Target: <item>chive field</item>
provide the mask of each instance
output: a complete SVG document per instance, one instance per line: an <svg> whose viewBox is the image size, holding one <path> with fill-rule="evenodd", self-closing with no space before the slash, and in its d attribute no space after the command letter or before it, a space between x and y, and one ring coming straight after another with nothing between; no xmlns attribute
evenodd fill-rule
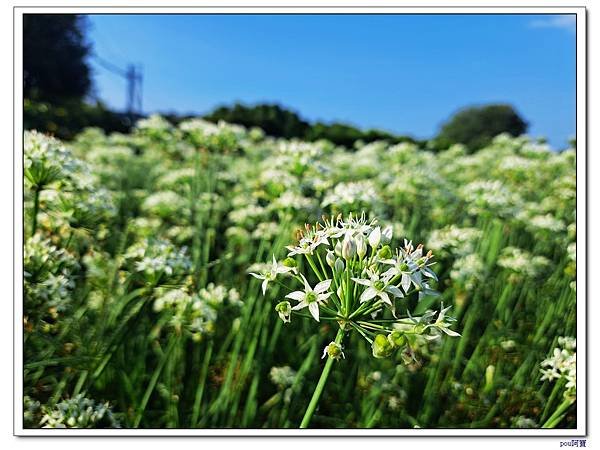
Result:
<svg viewBox="0 0 600 450"><path fill-rule="evenodd" d="M24 427L143 428L531 428L574 428L576 423L575 148L558 152L531 138L501 135L475 154L458 144L437 153L410 143L393 145L380 141L344 149L325 141L309 142L271 138L258 129L191 119L174 126L158 115L140 121L129 134L105 134L98 129L87 129L67 143L31 130L24 134L24 220L23 277Z"/></svg>

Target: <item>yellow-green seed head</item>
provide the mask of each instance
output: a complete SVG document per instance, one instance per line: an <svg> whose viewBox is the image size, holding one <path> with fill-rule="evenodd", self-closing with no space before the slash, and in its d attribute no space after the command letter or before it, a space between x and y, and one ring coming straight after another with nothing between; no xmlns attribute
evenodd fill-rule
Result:
<svg viewBox="0 0 600 450"><path fill-rule="evenodd" d="M297 265L296 261L292 258L290 257L286 257L288 258L284 259L283 264L286 267L296 267Z"/></svg>
<svg viewBox="0 0 600 450"><path fill-rule="evenodd" d="M388 335L388 341L396 348L401 348L405 346L407 342L407 340L404 334L400 331L394 331Z"/></svg>
<svg viewBox="0 0 600 450"><path fill-rule="evenodd" d="M333 359L341 359L339 358L343 355L342 346L334 342L331 342L327 347L326 349L327 355Z"/></svg>
<svg viewBox="0 0 600 450"><path fill-rule="evenodd" d="M386 245L382 247L377 254L378 257L382 259L388 259L392 257L392 252L390 247L388 246L390 245Z"/></svg>
<svg viewBox="0 0 600 450"><path fill-rule="evenodd" d="M413 331L417 334L422 334L424 330L425 326L422 324L417 324L416 326L415 324Z"/></svg>
<svg viewBox="0 0 600 450"><path fill-rule="evenodd" d="M392 345L388 340L387 336L383 334L378 334L375 338L372 345L372 353L375 358L385 358L389 357L392 353L394 349Z"/></svg>

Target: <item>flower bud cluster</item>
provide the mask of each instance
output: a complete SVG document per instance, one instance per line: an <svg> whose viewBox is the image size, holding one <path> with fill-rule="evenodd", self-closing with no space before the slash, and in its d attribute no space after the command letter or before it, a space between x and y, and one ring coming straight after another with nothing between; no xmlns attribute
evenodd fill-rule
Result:
<svg viewBox="0 0 600 450"><path fill-rule="evenodd" d="M228 289L221 285L210 284L201 289L197 294L189 294L186 289L172 289L160 294L155 300L153 306L154 311L163 317L157 322L160 324L165 322L178 333L188 332L194 341L201 341L204 335L210 335L215 331L216 323L219 313L223 311L225 307L230 306L239 307L242 303L236 289Z"/></svg>
<svg viewBox="0 0 600 450"><path fill-rule="evenodd" d="M179 248L175 246L169 241L162 239L147 238L136 243L128 248L124 256L125 267L140 274L144 282L152 286L155 286L166 281L175 281L179 280L188 273L191 267L191 261L187 254L187 250L185 247Z"/></svg>
<svg viewBox="0 0 600 450"><path fill-rule="evenodd" d="M288 366L282 366L280 367L272 367L270 370L269 375L271 382L278 386L281 390L292 386L295 381L297 376L297 372Z"/></svg>
<svg viewBox="0 0 600 450"><path fill-rule="evenodd" d="M372 343L372 353L375 358L386 358L391 356L394 351L407 349L408 353L412 354L415 347L419 345L419 338L423 337L428 340L432 340L439 339L443 333L452 337L458 337L461 335L448 327L456 320L446 315L450 307L443 308L443 303L440 311L436 312L428 309L423 316L417 317L409 316L407 320L401 320L394 324L394 328L386 333L378 333Z"/></svg>

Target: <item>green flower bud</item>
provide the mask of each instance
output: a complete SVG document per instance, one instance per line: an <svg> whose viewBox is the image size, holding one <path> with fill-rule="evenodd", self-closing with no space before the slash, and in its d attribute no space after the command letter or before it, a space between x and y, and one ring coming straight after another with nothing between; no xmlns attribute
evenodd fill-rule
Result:
<svg viewBox="0 0 600 450"><path fill-rule="evenodd" d="M485 385L484 390L486 391L490 390L493 386L495 370L495 366L493 365L488 365L485 371Z"/></svg>
<svg viewBox="0 0 600 450"><path fill-rule="evenodd" d="M275 310L278 314L281 320L285 323L289 323L292 309L291 310L291 305L289 301L282 301L275 306Z"/></svg>
<svg viewBox="0 0 600 450"><path fill-rule="evenodd" d="M334 267L335 261L335 256L333 252L334 251L328 250L326 256L326 260L327 264L331 267Z"/></svg>
<svg viewBox="0 0 600 450"><path fill-rule="evenodd" d="M335 246L334 249L335 254L338 256L342 256L342 242L340 241L338 241Z"/></svg>
<svg viewBox="0 0 600 450"><path fill-rule="evenodd" d="M358 235L355 239L356 243L356 250L358 257L362 260L366 254L367 252L367 243L366 243L364 238L362 235Z"/></svg>
<svg viewBox="0 0 600 450"><path fill-rule="evenodd" d="M212 334L215 330L215 325L214 321L208 321L205 325L205 329L207 334Z"/></svg>
<svg viewBox="0 0 600 450"><path fill-rule="evenodd" d="M287 257L283 262L282 264L286 267L296 267L297 265L296 260L290 257Z"/></svg>
<svg viewBox="0 0 600 450"><path fill-rule="evenodd" d="M354 239L349 236L346 236L343 241L342 244L342 256L345 260L349 260L353 258L356 254L356 244L354 240Z"/></svg>
<svg viewBox="0 0 600 450"><path fill-rule="evenodd" d="M407 340L404 334L400 331L395 330L397 331L392 331L388 336L388 341L396 348L401 348L405 346L407 342Z"/></svg>
<svg viewBox="0 0 600 450"><path fill-rule="evenodd" d="M392 345L388 340L387 336L383 334L378 334L375 338L372 345L372 353L375 358L385 358L389 357L392 353L394 349Z"/></svg>
<svg viewBox="0 0 600 450"><path fill-rule="evenodd" d="M338 258L337 258L334 265L334 270L338 273L340 273L344 271L345 267L345 265L342 259Z"/></svg>
<svg viewBox="0 0 600 450"><path fill-rule="evenodd" d="M377 254L377 256L381 259L388 259L392 257L392 252L390 247L388 246L390 245L385 245L385 246L381 248Z"/></svg>

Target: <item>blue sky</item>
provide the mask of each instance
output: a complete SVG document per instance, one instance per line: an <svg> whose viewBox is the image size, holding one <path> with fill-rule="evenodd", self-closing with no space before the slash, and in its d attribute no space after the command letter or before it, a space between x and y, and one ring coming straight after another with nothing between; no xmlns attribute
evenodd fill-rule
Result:
<svg viewBox="0 0 600 450"><path fill-rule="evenodd" d="M295 110L308 120L343 121L365 128L377 128L421 138L433 137L443 121L462 106L492 102L510 102L530 124L529 134L547 137L554 147L562 147L575 132L575 16L526 15L148 15L89 15L89 38L97 55L121 67L134 63L143 65L143 112L167 111L204 113L221 104L275 102ZM125 81L92 62L97 95L111 107L123 110L125 103Z"/></svg>

